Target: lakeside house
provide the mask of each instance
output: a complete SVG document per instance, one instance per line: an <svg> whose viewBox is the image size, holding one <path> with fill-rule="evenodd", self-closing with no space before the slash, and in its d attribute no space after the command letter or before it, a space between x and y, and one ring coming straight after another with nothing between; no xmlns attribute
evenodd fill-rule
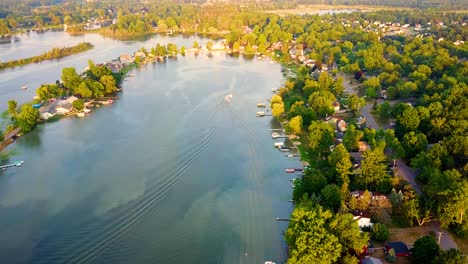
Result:
<svg viewBox="0 0 468 264"><path fill-rule="evenodd" d="M74 96L72 96L64 100L59 100L57 103L57 107L56 105L55 110L56 114L63 115L67 114L68 113L72 110L73 106L73 102L77 100L78 98Z"/></svg>
<svg viewBox="0 0 468 264"><path fill-rule="evenodd" d="M358 142L359 148L359 152L363 152L369 150L370 148L371 147L367 144L368 143L364 141L360 141Z"/></svg>
<svg viewBox="0 0 468 264"><path fill-rule="evenodd" d="M347 128L347 124L346 121L342 120L339 120L337 123L337 127L339 131L344 132L345 132Z"/></svg>
<svg viewBox="0 0 468 264"><path fill-rule="evenodd" d="M130 55L126 54L123 54L119 56L119 61L124 64L130 64L134 62L134 58Z"/></svg>
<svg viewBox="0 0 468 264"><path fill-rule="evenodd" d="M357 210L353 212L353 219L357 222L360 229L367 227L372 227L373 225L373 224L369 215L366 213L362 211Z"/></svg>
<svg viewBox="0 0 468 264"><path fill-rule="evenodd" d="M338 101L334 101L333 104L334 110L336 114L340 109L340 103Z"/></svg>

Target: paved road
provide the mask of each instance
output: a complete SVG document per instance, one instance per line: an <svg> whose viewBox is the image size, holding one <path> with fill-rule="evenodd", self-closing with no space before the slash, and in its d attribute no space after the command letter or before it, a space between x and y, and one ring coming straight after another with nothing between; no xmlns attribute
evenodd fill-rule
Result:
<svg viewBox="0 0 468 264"><path fill-rule="evenodd" d="M411 185L418 194L423 195L423 193L420 187L416 181L417 171L409 167L402 159L397 160L398 174L400 177L410 183ZM448 231L441 228L439 222L433 222L430 224L431 230L437 235L440 231L442 234L440 241L440 246L443 250L447 250L451 248L458 248L455 242ZM370 127L375 129L380 128L371 112L373 106L373 102L368 102L365 106L361 108L360 112L366 119L366 126ZM350 76L342 75L344 79L343 85L349 94L353 94L358 95L358 85L356 81ZM349 83L352 79L352 84Z"/></svg>

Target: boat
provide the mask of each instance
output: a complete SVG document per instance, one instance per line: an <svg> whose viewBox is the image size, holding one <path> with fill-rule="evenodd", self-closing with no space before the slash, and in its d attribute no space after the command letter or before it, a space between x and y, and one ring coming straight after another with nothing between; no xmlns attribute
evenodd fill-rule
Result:
<svg viewBox="0 0 468 264"><path fill-rule="evenodd" d="M112 101L114 100L110 99L106 101L104 101L100 102L104 105L112 104L114 102Z"/></svg>
<svg viewBox="0 0 468 264"><path fill-rule="evenodd" d="M285 169L285 172L288 173L294 173L295 171L296 170L292 168L289 168Z"/></svg>
<svg viewBox="0 0 468 264"><path fill-rule="evenodd" d="M258 117L262 117L265 116L265 112L259 111L261 112L256 112L256 116Z"/></svg>
<svg viewBox="0 0 468 264"><path fill-rule="evenodd" d="M272 133L272 138L275 139L281 136L279 133L275 132Z"/></svg>
<svg viewBox="0 0 468 264"><path fill-rule="evenodd" d="M84 107L83 111L86 115L87 114L91 112L91 109L85 108Z"/></svg>
<svg viewBox="0 0 468 264"><path fill-rule="evenodd" d="M277 264L275 262L271 261L267 261L263 264Z"/></svg>
<svg viewBox="0 0 468 264"><path fill-rule="evenodd" d="M287 152L291 149L289 147L279 146L278 149L282 152Z"/></svg>
<svg viewBox="0 0 468 264"><path fill-rule="evenodd" d="M284 142L275 142L274 145L276 147L284 146Z"/></svg>
<svg viewBox="0 0 468 264"><path fill-rule="evenodd" d="M26 90L28 87L29 86L25 85L21 87L22 90Z"/></svg>
<svg viewBox="0 0 468 264"><path fill-rule="evenodd" d="M80 112L76 114L78 116L76 117L81 117L81 118L85 116L85 113L84 112Z"/></svg>
<svg viewBox="0 0 468 264"><path fill-rule="evenodd" d="M264 103L257 103L257 107L264 108L266 107L266 104Z"/></svg>
<svg viewBox="0 0 468 264"><path fill-rule="evenodd" d="M136 74L132 73L127 76L131 77L135 77L135 75Z"/></svg>
<svg viewBox="0 0 468 264"><path fill-rule="evenodd" d="M277 88L272 88L272 92L276 93L278 90Z"/></svg>
<svg viewBox="0 0 468 264"><path fill-rule="evenodd" d="M229 94L225 96L224 99L227 103L231 103L232 99L232 94Z"/></svg>
<svg viewBox="0 0 468 264"><path fill-rule="evenodd" d="M301 168L294 168L295 171L303 171L303 169Z"/></svg>

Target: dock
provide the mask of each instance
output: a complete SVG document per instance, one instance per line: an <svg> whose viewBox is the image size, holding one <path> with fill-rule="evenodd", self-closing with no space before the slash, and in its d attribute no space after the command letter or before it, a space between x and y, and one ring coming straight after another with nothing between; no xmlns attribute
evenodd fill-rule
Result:
<svg viewBox="0 0 468 264"><path fill-rule="evenodd" d="M276 218L277 221L292 221L288 218Z"/></svg>
<svg viewBox="0 0 468 264"><path fill-rule="evenodd" d="M0 166L0 170L6 170L7 168L14 167L21 167L24 163L24 161L18 161L16 162L11 164Z"/></svg>

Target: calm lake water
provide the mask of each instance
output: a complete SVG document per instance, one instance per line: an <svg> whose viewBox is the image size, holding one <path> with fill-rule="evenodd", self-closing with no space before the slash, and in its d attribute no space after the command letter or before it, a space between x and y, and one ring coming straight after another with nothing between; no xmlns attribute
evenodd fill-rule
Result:
<svg viewBox="0 0 468 264"><path fill-rule="evenodd" d="M268 259L280 263L286 259L282 232L287 225L283 222L276 222L275 217L288 217L292 209L288 201L291 197L290 175L284 173L284 168L300 166L298 160L288 158L273 148L270 128L277 126L270 117L255 118L256 104L271 97L271 88L281 84L280 66L263 61L234 58L220 54L209 58L205 55L180 57L167 63L149 64L137 70L134 78L127 79L120 99L113 104L94 110L90 116L83 119L69 118L41 125L31 133L20 138L6 150L11 153L10 161L25 160L23 167L9 169L0 175L0 263L9 263L262 263ZM88 40L97 46L94 50L61 60L23 67L0 74L0 97L3 105L10 95L18 99L32 97L32 91L7 90L20 82L33 84L57 79L62 67L73 66L83 68L90 57L98 62L159 42L193 43L193 39L156 37L141 41L122 42L93 35L78 36L76 42ZM63 33L52 33L43 35L44 42L71 38ZM228 93L233 95L232 103L228 103L223 99Z"/></svg>

